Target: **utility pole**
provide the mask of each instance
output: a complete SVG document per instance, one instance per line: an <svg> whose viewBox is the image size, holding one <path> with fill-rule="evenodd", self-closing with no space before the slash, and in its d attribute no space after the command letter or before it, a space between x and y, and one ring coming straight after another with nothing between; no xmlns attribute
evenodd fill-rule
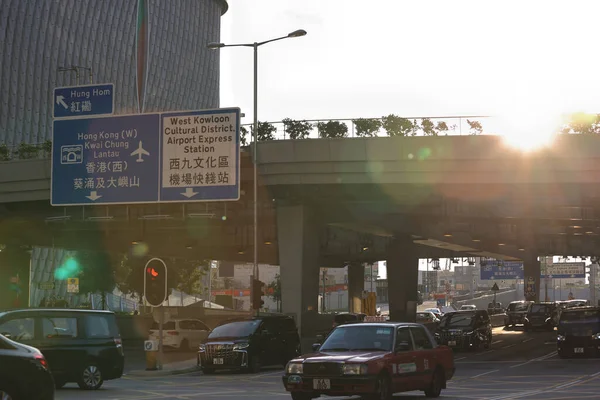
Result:
<svg viewBox="0 0 600 400"><path fill-rule="evenodd" d="M598 259L596 258L592 258L592 262L590 265L589 289L590 291L590 305L595 307L597 302L596 297L596 281L597 267Z"/></svg>

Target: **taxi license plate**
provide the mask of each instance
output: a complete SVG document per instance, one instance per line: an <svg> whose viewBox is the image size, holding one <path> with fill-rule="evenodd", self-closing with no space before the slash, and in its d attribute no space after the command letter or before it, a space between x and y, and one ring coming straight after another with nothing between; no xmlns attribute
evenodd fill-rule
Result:
<svg viewBox="0 0 600 400"><path fill-rule="evenodd" d="M216 365L223 365L224 363L224 362L223 358L214 358L213 360L213 364Z"/></svg>
<svg viewBox="0 0 600 400"><path fill-rule="evenodd" d="M574 348L574 352L577 353L584 353L584 348Z"/></svg>
<svg viewBox="0 0 600 400"><path fill-rule="evenodd" d="M331 389L330 380L328 379L314 379L313 382L313 389L318 390L326 390Z"/></svg>
<svg viewBox="0 0 600 400"><path fill-rule="evenodd" d="M449 341L448 344L448 346L456 346L456 341Z"/></svg>

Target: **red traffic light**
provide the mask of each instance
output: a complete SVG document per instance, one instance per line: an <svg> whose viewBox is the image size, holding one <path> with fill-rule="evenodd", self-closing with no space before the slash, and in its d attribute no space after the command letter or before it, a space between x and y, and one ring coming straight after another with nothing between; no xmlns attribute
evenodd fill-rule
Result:
<svg viewBox="0 0 600 400"><path fill-rule="evenodd" d="M146 270L146 271L151 277L151 279L153 279L159 276L159 272L157 272L154 268L150 267L149 266Z"/></svg>

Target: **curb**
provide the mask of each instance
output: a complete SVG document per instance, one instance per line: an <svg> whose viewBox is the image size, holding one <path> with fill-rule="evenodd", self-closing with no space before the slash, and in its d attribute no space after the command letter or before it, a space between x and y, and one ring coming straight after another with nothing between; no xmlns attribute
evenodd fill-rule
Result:
<svg viewBox="0 0 600 400"><path fill-rule="evenodd" d="M124 374L124 376L147 377L166 376L179 375L194 372L198 372L202 370L195 364L194 366L179 369L167 370L157 370L153 371L141 370L136 370L130 371Z"/></svg>

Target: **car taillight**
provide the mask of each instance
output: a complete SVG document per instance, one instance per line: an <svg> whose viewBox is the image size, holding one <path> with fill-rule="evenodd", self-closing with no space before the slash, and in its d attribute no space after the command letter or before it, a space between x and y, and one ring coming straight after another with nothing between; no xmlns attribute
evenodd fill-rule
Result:
<svg viewBox="0 0 600 400"><path fill-rule="evenodd" d="M47 368L48 368L48 364L46 359L45 358L42 354L36 354L35 353L34 358L42 367Z"/></svg>
<svg viewBox="0 0 600 400"><path fill-rule="evenodd" d="M167 331L167 335L171 335L175 336L179 335L179 332L177 331Z"/></svg>

